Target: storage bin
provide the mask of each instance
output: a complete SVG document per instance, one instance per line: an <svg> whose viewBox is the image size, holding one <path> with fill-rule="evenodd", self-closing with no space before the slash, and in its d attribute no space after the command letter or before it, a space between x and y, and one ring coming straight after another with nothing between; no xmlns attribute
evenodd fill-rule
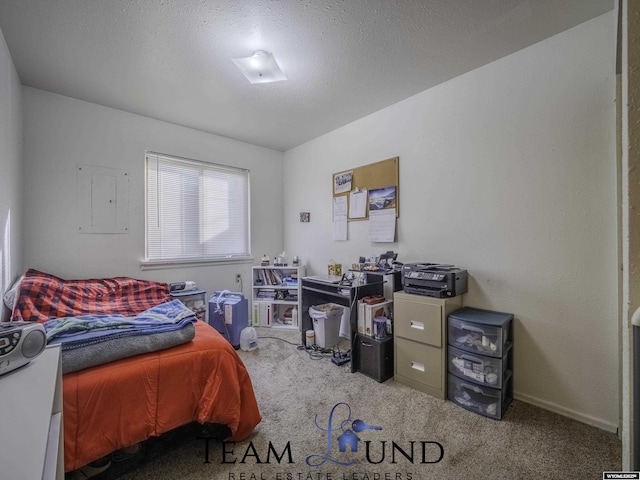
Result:
<svg viewBox="0 0 640 480"><path fill-rule="evenodd" d="M356 353L353 357L355 364L355 369L360 372L382 383L393 376L393 356L394 352L393 348L394 344L392 338L388 338L380 340L363 335L357 334L354 349Z"/></svg>
<svg viewBox="0 0 640 480"><path fill-rule="evenodd" d="M512 390L511 386L512 378L510 374L505 380L505 387L501 389L480 386L470 382L468 382L453 375L449 375L448 390L448 399L460 406L470 411L492 418L499 420L501 419L512 401Z"/></svg>
<svg viewBox="0 0 640 480"><path fill-rule="evenodd" d="M511 346L513 341L513 314L479 309L468 307L464 307L450 314L448 324L448 344L467 351L495 357L502 357Z"/></svg>
<svg viewBox="0 0 640 480"><path fill-rule="evenodd" d="M171 297L179 299L186 307L192 310L198 319L205 320L207 307L206 300L206 294L205 290L193 289L191 290L175 291L170 293Z"/></svg>
<svg viewBox="0 0 640 480"><path fill-rule="evenodd" d="M448 372L466 379L471 382L496 388L502 388L504 380L511 371L511 356L500 358L478 355L449 346L448 351Z"/></svg>

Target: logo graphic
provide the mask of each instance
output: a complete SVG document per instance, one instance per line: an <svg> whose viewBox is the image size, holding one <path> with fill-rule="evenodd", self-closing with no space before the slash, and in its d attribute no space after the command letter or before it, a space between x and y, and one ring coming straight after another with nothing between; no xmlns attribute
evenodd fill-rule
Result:
<svg viewBox="0 0 640 480"><path fill-rule="evenodd" d="M316 413L313 424L326 436L327 445L324 454L316 453L306 456L305 462L308 467L334 466L349 467L361 461L363 468L379 468L378 465L388 465L388 468L396 468L394 480L412 480L417 477L416 471L408 470L418 465L423 466L440 462L444 456L444 447L437 441L431 440L404 438L400 441L387 438L390 432L379 434L383 427L369 424L360 418L353 419L351 407L347 403L338 402L330 410L326 423ZM260 442L256 445L251 441L246 445L238 446L242 450L236 453L235 442L222 442L219 464L236 464L240 465L253 464L253 468L263 464L293 465L297 463L290 441L280 440L274 445L270 439L267 444ZM268 479L261 474L259 478L255 473L239 472L239 480L291 480L295 478L309 480L315 478L329 480L334 478L331 471L318 470L314 472L279 472L274 479ZM209 440L218 441L215 437L197 437L205 440L205 463L210 463L209 452ZM348 478L371 479L365 471L360 477L355 473ZM373 480L379 480L383 478L379 473L373 473ZM229 480L237 479L235 472L229 472ZM638 478L636 477L606 476L602 478ZM384 475L385 480L391 478L391 472L386 471ZM343 474L342 479L347 480L347 476Z"/></svg>
<svg viewBox="0 0 640 480"><path fill-rule="evenodd" d="M331 457L335 433L339 452L344 453L348 451L352 453L358 452L358 444L361 440L357 434L369 430L382 430L382 427L369 425L360 419L351 420L352 416L351 408L347 403L341 402L334 405L329 414L326 429L318 424L318 415L316 414L314 421L316 427L326 433L327 437L327 449L325 455L315 454L307 456L305 461L308 466L315 467L319 467L327 462L331 462L343 466L349 466L354 464L357 460L345 461L341 461ZM335 423L334 416L337 410L342 411L339 413L346 413L346 418Z"/></svg>

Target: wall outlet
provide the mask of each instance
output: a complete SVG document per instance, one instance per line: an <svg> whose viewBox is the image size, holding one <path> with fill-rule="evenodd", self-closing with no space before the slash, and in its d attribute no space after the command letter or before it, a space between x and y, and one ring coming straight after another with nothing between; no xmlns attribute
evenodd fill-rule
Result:
<svg viewBox="0 0 640 480"><path fill-rule="evenodd" d="M241 274L240 273L236 273L236 283L240 283L242 280Z"/></svg>

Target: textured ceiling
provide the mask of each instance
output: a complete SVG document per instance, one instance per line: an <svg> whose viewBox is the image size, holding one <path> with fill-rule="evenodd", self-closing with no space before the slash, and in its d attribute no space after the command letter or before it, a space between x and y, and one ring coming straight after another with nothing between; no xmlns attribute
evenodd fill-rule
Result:
<svg viewBox="0 0 640 480"><path fill-rule="evenodd" d="M523 48L613 9L614 0L165 0L0 0L0 25L22 83L40 89L284 151L447 80ZM250 85L230 59L247 56L260 49L272 52L289 80L270 84Z"/></svg>

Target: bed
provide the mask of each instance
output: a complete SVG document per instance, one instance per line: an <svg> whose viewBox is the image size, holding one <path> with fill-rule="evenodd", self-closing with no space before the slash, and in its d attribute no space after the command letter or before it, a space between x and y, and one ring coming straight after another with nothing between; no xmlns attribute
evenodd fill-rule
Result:
<svg viewBox="0 0 640 480"><path fill-rule="evenodd" d="M65 373L64 347L63 352L63 402L65 471L75 470L114 451L191 423L225 425L230 433L226 441L239 441L248 437L261 419L251 380L243 363L235 350L216 330L203 321L193 319L191 339L178 345L128 356L85 368L77 367ZM107 279L67 280L31 268L17 283L11 316L12 321L35 321L46 324L56 318L80 318L112 314L133 317L171 300L168 284L121 277Z"/></svg>

